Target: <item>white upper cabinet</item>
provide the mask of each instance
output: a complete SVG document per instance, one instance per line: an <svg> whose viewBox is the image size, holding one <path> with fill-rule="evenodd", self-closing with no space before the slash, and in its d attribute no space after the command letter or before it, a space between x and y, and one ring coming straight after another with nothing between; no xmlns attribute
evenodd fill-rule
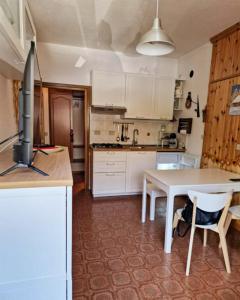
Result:
<svg viewBox="0 0 240 300"><path fill-rule="evenodd" d="M4 61L20 70L18 63L25 62L28 52L29 48L30 40L36 41L36 32L29 8L26 0L13 0L9 1L0 1L0 42L1 40L0 49L0 58Z"/></svg>
<svg viewBox="0 0 240 300"><path fill-rule="evenodd" d="M123 73L106 72L98 71L92 71L92 105L107 106L118 106L125 107L125 74Z"/></svg>
<svg viewBox="0 0 240 300"><path fill-rule="evenodd" d="M156 77L150 75L123 73L106 72L98 71L92 71L92 105L99 106L119 106L126 107L127 111L124 116L125 118L142 119L147 119L170 120L173 118L173 112L174 94L175 82L174 78Z"/></svg>
<svg viewBox="0 0 240 300"><path fill-rule="evenodd" d="M155 78L154 99L154 111L153 118L156 119L166 120L170 120L173 118L173 114L174 94L175 83L174 79L170 78Z"/></svg>
<svg viewBox="0 0 240 300"><path fill-rule="evenodd" d="M126 102L127 112L125 113L125 117L128 118L147 119L151 119L153 114L154 107L153 100L154 82L154 78L150 76L146 75L130 74L126 74Z"/></svg>

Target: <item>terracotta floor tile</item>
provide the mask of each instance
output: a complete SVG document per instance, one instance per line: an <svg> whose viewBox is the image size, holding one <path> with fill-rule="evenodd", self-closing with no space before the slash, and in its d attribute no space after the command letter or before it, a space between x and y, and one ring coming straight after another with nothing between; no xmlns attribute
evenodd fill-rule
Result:
<svg viewBox="0 0 240 300"><path fill-rule="evenodd" d="M155 221L151 223L148 218L146 223L142 224L140 219L141 211L141 196L121 197L113 197L94 200L89 193L73 188L73 203L73 300L134 300L141 299L169 300L176 299L181 300L194 299L199 300L218 299L231 300L240 299L240 233L230 230L227 237L232 274L226 272L221 249L218 248L218 237L213 233L209 234L207 247L202 247L202 231L198 230L195 237L189 278L185 276L185 272L188 249L189 233L183 238L174 237L172 253L168 254L164 253L163 246L165 223L165 209L166 201L156 202L157 210ZM177 199L176 206L179 204Z"/></svg>

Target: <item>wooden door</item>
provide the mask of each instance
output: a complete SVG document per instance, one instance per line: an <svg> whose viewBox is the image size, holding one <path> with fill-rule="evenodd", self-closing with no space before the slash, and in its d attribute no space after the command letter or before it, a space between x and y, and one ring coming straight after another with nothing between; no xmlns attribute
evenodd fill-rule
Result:
<svg viewBox="0 0 240 300"><path fill-rule="evenodd" d="M50 88L49 91L50 116L50 141L52 144L64 146L68 147L71 161L72 159L72 142L73 134L71 126L71 120L72 98L72 90L56 89Z"/></svg>

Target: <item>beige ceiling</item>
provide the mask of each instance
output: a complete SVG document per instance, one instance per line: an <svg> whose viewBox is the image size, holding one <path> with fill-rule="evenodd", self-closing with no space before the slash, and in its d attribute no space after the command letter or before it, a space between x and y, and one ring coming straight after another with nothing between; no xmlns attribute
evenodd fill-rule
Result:
<svg viewBox="0 0 240 300"><path fill-rule="evenodd" d="M28 0L36 27L38 36L38 41L60 44L78 46L99 49L103 49L122 52L129 56L133 56L137 55L135 49L136 44L140 36L151 27L155 12L156 0L40 0ZM207 42L211 37L239 21L240 19L240 0L159 0L159 14L161 18L163 27L175 42L176 46L176 50L170 57L178 57Z"/></svg>

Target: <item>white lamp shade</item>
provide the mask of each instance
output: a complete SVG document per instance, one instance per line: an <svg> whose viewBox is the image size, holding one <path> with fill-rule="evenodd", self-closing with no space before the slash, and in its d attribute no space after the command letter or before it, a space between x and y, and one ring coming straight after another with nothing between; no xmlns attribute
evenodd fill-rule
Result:
<svg viewBox="0 0 240 300"><path fill-rule="evenodd" d="M145 55L154 56L159 56L168 54L175 50L175 46L173 42L169 36L164 32L160 26L160 23L159 18L155 18L154 21L153 26L150 31L149 31L143 35L141 39L136 48L136 51L141 54Z"/></svg>

